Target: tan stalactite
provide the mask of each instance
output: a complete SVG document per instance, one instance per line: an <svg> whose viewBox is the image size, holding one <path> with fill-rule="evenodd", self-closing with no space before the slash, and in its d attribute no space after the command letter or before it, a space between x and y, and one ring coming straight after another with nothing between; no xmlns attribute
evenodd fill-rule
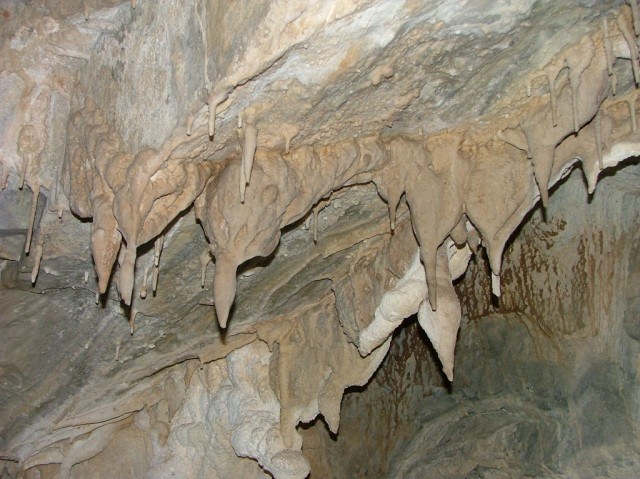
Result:
<svg viewBox="0 0 640 479"><path fill-rule="evenodd" d="M318 234L318 208L317 206L313 208L313 219L312 223L313 229L313 242L317 244Z"/></svg>
<svg viewBox="0 0 640 479"><path fill-rule="evenodd" d="M634 79L636 86L640 84L640 67L638 63L640 61L638 49L636 42L635 36L628 25L626 15L620 14L617 18L618 27L626 42L630 57Z"/></svg>
<svg viewBox="0 0 640 479"><path fill-rule="evenodd" d="M603 152L602 129L602 121L601 112L599 111L594 120L594 126L595 138L597 149L597 156L599 169L602 170L603 168ZM590 183L589 188L589 194L594 193Z"/></svg>
<svg viewBox="0 0 640 479"><path fill-rule="evenodd" d="M135 319L139 312L138 311L135 307L131 307L130 314L129 323L130 335L133 336L135 332Z"/></svg>
<svg viewBox="0 0 640 479"><path fill-rule="evenodd" d="M448 254L446 246L438 248L436 270L436 280L434 286L438 288L438 296L440 300L440 305L437 311L433 311L423 302L418 312L418 320L420 325L427 334L441 362L443 371L449 380L453 382L453 376L455 349L456 340L461 318L461 307L452 283Z"/></svg>
<svg viewBox="0 0 640 479"><path fill-rule="evenodd" d="M33 192L31 204L27 235L24 249L26 254L30 252L31 241L33 233L36 215L38 202L40 193L40 188L36 185Z"/></svg>
<svg viewBox="0 0 640 479"><path fill-rule="evenodd" d="M153 269L152 278L152 289L153 293L156 293L159 276L159 267L154 265Z"/></svg>
<svg viewBox="0 0 640 479"><path fill-rule="evenodd" d="M154 266L157 267L159 266L159 262L162 252L164 244L164 235L160 235L156 240L154 244Z"/></svg>
<svg viewBox="0 0 640 479"><path fill-rule="evenodd" d="M289 123L285 123L279 127L284 141L285 150L285 154L289 154L290 148L290 144L293 138L294 138L300 133L300 129L295 125Z"/></svg>
<svg viewBox="0 0 640 479"><path fill-rule="evenodd" d="M218 255L216 258L214 279L213 286L214 298L218 322L221 328L226 328L228 319L232 305L235 299L236 287L236 280L237 262L227 257Z"/></svg>
<svg viewBox="0 0 640 479"><path fill-rule="evenodd" d="M577 64L575 82L582 86L574 89L574 95L566 89L562 89L559 96L559 104L554 128L548 128L549 121L547 112L541 108L526 116L521 122L520 126L527 140L527 150L531 159L543 206L548 206L548 188L555 157L555 149L568 135L575 132L577 126L578 130L593 119L609 91L609 76L607 70L607 60L603 49L595 47L591 38L586 37L570 49L571 58L581 58ZM574 109L573 105L580 105Z"/></svg>
<svg viewBox="0 0 640 479"><path fill-rule="evenodd" d="M469 163L460 154L462 136L454 133L447 133L428 139L427 152L431 161L431 167L423 168L407 183L406 196L410 208L413 227L420 246L420 254L424 266L428 290L428 300L433 311L437 310L436 263L436 256L438 248L449 234L460 221L464 212L464 186L468 173ZM425 191L428 195L425 199Z"/></svg>
<svg viewBox="0 0 640 479"><path fill-rule="evenodd" d="M282 228L304 217L315 204L335 189L346 185L357 177L359 183L368 179L359 177L373 169L376 164L382 166L382 151L376 153L366 145L359 147L353 139L333 145L315 148L303 147L292 150L285 160L280 153L272 150L256 152L251 188L247 189L244 203L240 201L237 181L244 163L236 158L231 159L219 175L207 184L203 198L196 203L196 213L211 244L216 261L216 271L214 277L214 298L219 319L225 326L235 294L235 271L240 264L255 256L268 256L277 246ZM330 167L334 174L327 176L323 165Z"/></svg>
<svg viewBox="0 0 640 479"><path fill-rule="evenodd" d="M146 266L144 272L143 277L143 281L142 286L140 290L140 296L142 299L146 298L147 294L149 268L149 267L150 266Z"/></svg>
<svg viewBox="0 0 640 479"><path fill-rule="evenodd" d="M501 284L500 275L492 272L491 275L491 289L492 293L495 297L500 298L501 294Z"/></svg>
<svg viewBox="0 0 640 479"><path fill-rule="evenodd" d="M200 280L201 288L204 288L205 284L206 274L208 264L211 262L211 256L209 250L205 250L204 252L199 255L199 258L201 267L201 271Z"/></svg>
<svg viewBox="0 0 640 479"><path fill-rule="evenodd" d="M480 246L482 242L477 230L467 221L467 225L468 235L467 233L468 240L468 244L473 254L477 254Z"/></svg>
<svg viewBox="0 0 640 479"><path fill-rule="evenodd" d="M213 139L215 135L215 120L218 106L225 101L226 101L233 88L228 85L224 82L222 82L211 88L207 100L209 108L208 121L208 132L210 139Z"/></svg>
<svg viewBox="0 0 640 479"><path fill-rule="evenodd" d="M243 168L245 184L247 185L250 183L257 143L258 132L255 120L251 114L245 119L244 132L243 159Z"/></svg>
<svg viewBox="0 0 640 479"><path fill-rule="evenodd" d="M35 248L34 265L32 269L31 276L31 284L35 284L39 273L43 252L43 248L44 244L43 241L38 241Z"/></svg>
<svg viewBox="0 0 640 479"><path fill-rule="evenodd" d="M154 181L161 174L161 168L170 168L165 163L176 148L185 141L185 137L174 137L165 143L160 151L150 149L144 150L137 154L134 161L126 168L126 182L115 189L115 195L113 205L113 212L126 245L124 262L121 266L118 284L118 289L125 304L130 305L133 290L135 270L135 260L138 246L160 234L164 228L173 218L164 212L154 218L158 221L150 223L153 227L153 231L144 230L147 222L156 205L155 199L162 197L173 191L175 184L170 181ZM198 189L193 190L189 189L194 198L199 193Z"/></svg>
<svg viewBox="0 0 640 479"><path fill-rule="evenodd" d="M557 71L548 71L546 74L548 84L550 101L550 105L552 116L552 123L553 127L557 127L557 109L556 100L555 83L555 79L557 75Z"/></svg>
<svg viewBox="0 0 640 479"><path fill-rule="evenodd" d="M603 45L605 53L607 65L607 71L610 76L613 74L613 67L614 57L611 44L611 41L609 37L608 19L606 15L601 19L601 32L603 40ZM615 95L615 91L613 94Z"/></svg>
<svg viewBox="0 0 640 479"><path fill-rule="evenodd" d="M137 0L131 0L131 5L132 9L136 9L137 7Z"/></svg>
<svg viewBox="0 0 640 479"><path fill-rule="evenodd" d="M115 362L119 362L119 358L121 346L122 337L118 337L118 338L116 341L116 345L114 359Z"/></svg>
<svg viewBox="0 0 640 479"><path fill-rule="evenodd" d="M83 0L83 14L85 21L88 21L89 19L90 13L90 9L88 0Z"/></svg>
<svg viewBox="0 0 640 479"><path fill-rule="evenodd" d="M468 239L468 232L466 226L468 221L464 213L460 220L450 233L450 236L456 245L461 246L467 243Z"/></svg>
<svg viewBox="0 0 640 479"><path fill-rule="evenodd" d="M579 100L578 91L580 87L582 75L591 62L595 54L595 48L592 42L588 41L579 45L577 50L570 49L566 59L566 63L569 68L569 80L571 91L572 106L574 129L574 133L578 132L580 128L579 115Z"/></svg>

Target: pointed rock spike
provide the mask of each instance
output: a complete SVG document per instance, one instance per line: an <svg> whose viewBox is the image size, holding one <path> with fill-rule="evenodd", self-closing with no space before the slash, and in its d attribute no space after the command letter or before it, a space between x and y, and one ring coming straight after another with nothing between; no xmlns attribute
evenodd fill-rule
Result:
<svg viewBox="0 0 640 479"><path fill-rule="evenodd" d="M152 290L154 294L155 292L156 294L159 275L159 268L158 266L154 266L153 270L152 279Z"/></svg>
<svg viewBox="0 0 640 479"><path fill-rule="evenodd" d="M121 296L123 302L127 305L131 305L134 283L136 256L136 248L133 246L128 246L125 250L122 261L118 277L118 290Z"/></svg>
<svg viewBox="0 0 640 479"><path fill-rule="evenodd" d="M43 245L39 243L35 248L35 255L34 264L31 275L31 284L35 284L39 272L43 251Z"/></svg>
<svg viewBox="0 0 640 479"><path fill-rule="evenodd" d="M604 169L603 168L603 152L602 131L602 127L601 114L599 110L595 118L594 128L595 134L595 138L597 150L598 165L600 170ZM589 193L593 193L593 189L595 188L595 185L589 185Z"/></svg>
<svg viewBox="0 0 640 479"><path fill-rule="evenodd" d="M193 113L189 113L187 117L186 124L186 133L187 137L192 135L192 131L193 125L195 119L195 115Z"/></svg>
<svg viewBox="0 0 640 479"><path fill-rule="evenodd" d="M147 266L146 265L143 277L143 283L140 292L140 298L145 299L147 295L148 279L149 267Z"/></svg>
<svg viewBox="0 0 640 479"><path fill-rule="evenodd" d="M216 268L214 276L214 282L213 286L214 294L214 302L219 325L222 329L226 328L231 308L235 299L236 287L236 274L237 266L233 260L221 256L216 259Z"/></svg>
<svg viewBox="0 0 640 479"><path fill-rule="evenodd" d="M258 131L254 123L247 120L245 124L244 132L243 162L246 184L250 183L251 176L257 145L257 139Z"/></svg>
<svg viewBox="0 0 640 479"><path fill-rule="evenodd" d="M86 22L87 21L89 20L90 12L88 1L89 0L84 0L83 3L83 14Z"/></svg>
<svg viewBox="0 0 640 479"><path fill-rule="evenodd" d="M394 232L396 227L396 206L395 206L390 203L389 202L388 208L389 208L390 228L391 232Z"/></svg>
<svg viewBox="0 0 640 479"><path fill-rule="evenodd" d="M218 106L228 98L231 89L222 83L214 87L211 88L209 94L207 103L209 107L208 124L208 131L210 139L213 139L215 135L215 120Z"/></svg>
<svg viewBox="0 0 640 479"><path fill-rule="evenodd" d="M479 234L475 228L474 229L468 232L468 243L472 253L477 254L481 241Z"/></svg>
<svg viewBox="0 0 640 479"><path fill-rule="evenodd" d="M574 133L577 134L579 130L578 107L578 86L577 82L570 73L569 75L572 103L572 108L574 128Z"/></svg>
<svg viewBox="0 0 640 479"><path fill-rule="evenodd" d="M164 244L164 235L160 235L156 240L154 244L154 266L157 267L159 266L159 261L162 251Z"/></svg>
<svg viewBox="0 0 640 479"><path fill-rule="evenodd" d="M121 346L121 338L118 338L116 345L114 361L117 362L119 361L119 354Z"/></svg>
<svg viewBox="0 0 640 479"><path fill-rule="evenodd" d="M432 311L437 311L437 289L436 266L436 262L437 250L423 253L424 247L420 247L422 261L424 266L428 292L428 300Z"/></svg>
<svg viewBox="0 0 640 479"><path fill-rule="evenodd" d="M638 62L639 62L638 53L638 49L636 43L634 34L630 31L628 26L626 25L624 16L621 15L617 17L617 22L620 30L627 44L629 50L635 84L637 87L640 82L640 74Z"/></svg>
<svg viewBox="0 0 640 479"><path fill-rule="evenodd" d="M551 111L552 115L552 121L553 127L557 127L557 110L555 90L555 77L552 72L547 72L546 76L547 78L549 90Z"/></svg>
<svg viewBox="0 0 640 479"><path fill-rule="evenodd" d="M210 254L208 250L205 250L199 257L201 265L201 288L204 288L205 284L207 266L208 266L209 262L211 262L211 258Z"/></svg>
<svg viewBox="0 0 640 479"><path fill-rule="evenodd" d="M500 298L501 294L501 292L500 275L493 272L491 272L491 285L492 293L495 297Z"/></svg>
<svg viewBox="0 0 640 479"><path fill-rule="evenodd" d="M610 77L613 73L613 56L611 42L609 37L608 26L608 20L606 15L602 17L601 26L602 33L603 39L603 44L606 58L608 75L609 73Z"/></svg>
<svg viewBox="0 0 640 479"><path fill-rule="evenodd" d="M39 199L40 189L38 185L35 185L34 188L30 212L29 223L27 235L25 243L25 253L29 253L33 233L38 201Z"/></svg>
<svg viewBox="0 0 640 479"><path fill-rule="evenodd" d="M316 205L313 210L313 242L317 244L318 234L318 226L317 228L318 222L318 208Z"/></svg>
<svg viewBox="0 0 640 479"><path fill-rule="evenodd" d="M130 318L129 322L130 330L130 335L133 336L135 332L135 320L138 313L138 312L135 308L131 308Z"/></svg>

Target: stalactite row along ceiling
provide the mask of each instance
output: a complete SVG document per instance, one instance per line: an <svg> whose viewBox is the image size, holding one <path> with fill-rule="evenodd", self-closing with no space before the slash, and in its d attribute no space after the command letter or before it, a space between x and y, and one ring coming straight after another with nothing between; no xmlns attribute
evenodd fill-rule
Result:
<svg viewBox="0 0 640 479"><path fill-rule="evenodd" d="M635 2L586 2L284 1L33 1L3 0L0 142L3 280L3 304L13 304L12 290L54 295L49 304L53 317L74 315L87 338L73 337L67 344L83 343L68 361L75 368L88 354L82 380L64 379L73 388L52 388L47 399L28 407L9 395L3 401L1 453L24 472L55 466L61 479L98 457L117 453L115 442L144 434L145 477L169 477L180 468L184 477L227 477L235 467L248 477L304 478L310 471L296 427L321 415L333 433L338 431L343 390L366 383L384 359L394 330L414 313L436 351L447 379L454 379L454 353L462 310L452 282L464 274L471 257L484 247L490 263L493 295L500 297L501 258L507 241L538 201L548 206L550 189L579 162L591 194L601 172L640 152L637 124L640 20ZM27 381L37 365L16 372ZM20 302L11 314L29 309Z"/></svg>

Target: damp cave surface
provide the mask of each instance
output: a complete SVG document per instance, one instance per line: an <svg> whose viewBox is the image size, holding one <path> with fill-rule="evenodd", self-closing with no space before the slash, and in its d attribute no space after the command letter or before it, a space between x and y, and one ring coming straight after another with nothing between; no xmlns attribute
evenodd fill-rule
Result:
<svg viewBox="0 0 640 479"><path fill-rule="evenodd" d="M139 478L151 479L488 478L640 478L640 134L637 129L640 19L637 1L238 0L0 0L0 463L0 479Z"/></svg>

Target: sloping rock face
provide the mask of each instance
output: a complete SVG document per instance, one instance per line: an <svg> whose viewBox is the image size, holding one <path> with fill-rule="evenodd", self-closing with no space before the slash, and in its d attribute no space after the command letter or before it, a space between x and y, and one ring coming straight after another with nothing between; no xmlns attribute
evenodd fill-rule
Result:
<svg viewBox="0 0 640 479"><path fill-rule="evenodd" d="M1 0L0 183L0 324L4 338L0 352L0 458L3 477L276 477L482 477L619 475L638 471L635 425L638 421L637 169L611 175L619 163L640 154L637 120L640 19L637 2L581 2L289 1ZM574 173L555 199L548 192L580 164L586 185ZM347 388L362 388L379 372L364 394L342 401ZM413 414L426 397L434 414ZM393 336L406 319L415 315L418 323ZM504 248L526 218L526 223L503 258ZM331 443L319 420L344 443ZM594 191L599 177L606 177L603 194Z"/></svg>

